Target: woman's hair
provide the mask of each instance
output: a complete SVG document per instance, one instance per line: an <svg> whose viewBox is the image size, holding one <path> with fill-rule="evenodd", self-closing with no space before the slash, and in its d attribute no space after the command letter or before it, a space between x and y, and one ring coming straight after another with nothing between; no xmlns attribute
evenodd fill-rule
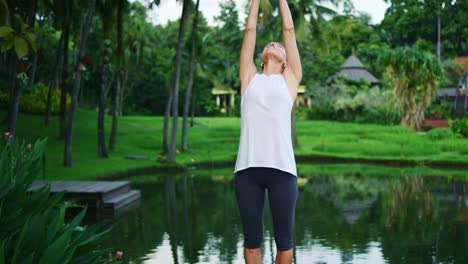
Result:
<svg viewBox="0 0 468 264"><path fill-rule="evenodd" d="M284 47L281 43L277 42L272 42L274 43L282 48L282 51L283 49L285 60L286 58L286 52ZM263 55L268 46L272 43L270 42L267 44L266 44L263 50L261 55L261 59L263 60ZM264 66L262 61L261 66L261 67L263 71ZM283 67L283 71L285 67L285 66L284 64Z"/></svg>

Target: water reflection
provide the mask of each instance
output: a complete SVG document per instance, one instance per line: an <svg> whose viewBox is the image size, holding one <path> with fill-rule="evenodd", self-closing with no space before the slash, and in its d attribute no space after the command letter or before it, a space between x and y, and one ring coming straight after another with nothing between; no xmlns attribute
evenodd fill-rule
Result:
<svg viewBox="0 0 468 264"><path fill-rule="evenodd" d="M364 176L356 173L331 176L309 175L300 189L296 212L294 263L468 263L468 184L463 181L455 181L448 178L413 176ZM231 176L194 176L184 175L162 177L151 183L133 183L131 187L142 190L141 206L118 220L117 225L104 245L123 250L126 263L243 263L242 248L243 237ZM273 263L276 251L269 208L266 203L264 239L262 250L264 263Z"/></svg>

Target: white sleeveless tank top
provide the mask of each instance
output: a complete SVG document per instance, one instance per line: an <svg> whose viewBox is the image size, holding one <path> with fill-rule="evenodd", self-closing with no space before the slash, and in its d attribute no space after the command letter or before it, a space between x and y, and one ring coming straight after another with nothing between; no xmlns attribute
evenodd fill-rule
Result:
<svg viewBox="0 0 468 264"><path fill-rule="evenodd" d="M292 174L297 177L297 172L291 137L291 113L294 103L290 95L282 74L275 74L267 75L256 73L241 98L241 116L240 139L234 173L249 167L266 167L275 168Z"/></svg>

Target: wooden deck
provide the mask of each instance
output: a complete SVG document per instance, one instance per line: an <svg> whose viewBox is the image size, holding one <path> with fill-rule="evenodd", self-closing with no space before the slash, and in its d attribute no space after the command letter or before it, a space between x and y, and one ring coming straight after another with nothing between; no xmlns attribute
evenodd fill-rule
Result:
<svg viewBox="0 0 468 264"><path fill-rule="evenodd" d="M80 204L86 203L88 206L97 210L114 214L121 214L122 212L134 207L139 204L141 194L139 190L132 190L128 181L52 181L50 189L51 193L65 192L64 199L73 201ZM37 190L45 185L48 181L34 181L28 190L28 191L32 192Z"/></svg>

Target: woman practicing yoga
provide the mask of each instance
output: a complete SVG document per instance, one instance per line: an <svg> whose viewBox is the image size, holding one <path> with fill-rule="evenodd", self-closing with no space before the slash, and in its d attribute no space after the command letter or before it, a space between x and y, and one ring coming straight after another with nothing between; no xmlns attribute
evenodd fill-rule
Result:
<svg viewBox="0 0 468 264"><path fill-rule="evenodd" d="M274 235L277 251L275 263L292 263L295 206L298 194L296 165L291 138L291 113L297 93L297 89L302 77L302 69L296 41L292 17L286 0L279 0L280 11L282 18L282 24L284 47L276 42L271 42L263 49L261 66L262 72L258 74L254 61L254 54L256 38L256 25L260 0L252 0L249 11L241 52L239 74L241 85L241 117L240 140L235 168L234 186L242 223L244 238L244 257L247 264L254 263L262 263L261 248L263 237L263 213L265 198L265 190L268 190L268 199L272 215Z"/></svg>

